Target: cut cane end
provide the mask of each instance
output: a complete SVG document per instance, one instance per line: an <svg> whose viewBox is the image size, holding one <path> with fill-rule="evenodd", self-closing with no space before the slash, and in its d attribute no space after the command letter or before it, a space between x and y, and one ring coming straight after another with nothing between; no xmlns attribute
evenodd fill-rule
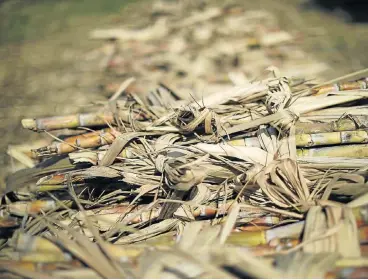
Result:
<svg viewBox="0 0 368 280"><path fill-rule="evenodd" d="M22 123L23 128L29 129L33 130L36 129L36 120L32 119L22 119L21 123Z"/></svg>

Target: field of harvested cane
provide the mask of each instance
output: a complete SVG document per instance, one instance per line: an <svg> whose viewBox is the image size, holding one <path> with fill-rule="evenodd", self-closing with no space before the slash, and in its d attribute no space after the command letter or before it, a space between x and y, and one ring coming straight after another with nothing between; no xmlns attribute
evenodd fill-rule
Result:
<svg viewBox="0 0 368 280"><path fill-rule="evenodd" d="M161 1L140 1L130 7L141 8L145 19L132 24L137 17L132 13L128 24L122 25L118 18L111 18L101 26L86 20L89 29L84 44L90 44L90 49L63 53L67 61L76 60L68 74L61 75L49 64L50 75L44 82L53 84L53 95L39 95L39 104L46 103L47 110L37 109L36 105L20 107L19 129L28 140L9 145L7 152L12 161L4 185L0 211L0 278L342 278L364 278L368 276L368 104L368 70L360 65L336 68L333 61L312 55L300 41L313 42L321 30L304 28L294 31L283 28L278 12L232 1ZM295 10L288 15L295 20Z"/></svg>

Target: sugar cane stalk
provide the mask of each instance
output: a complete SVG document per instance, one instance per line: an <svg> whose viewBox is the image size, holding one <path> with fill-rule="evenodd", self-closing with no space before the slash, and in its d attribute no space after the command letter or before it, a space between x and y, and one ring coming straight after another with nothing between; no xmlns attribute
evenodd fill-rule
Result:
<svg viewBox="0 0 368 280"><path fill-rule="evenodd" d="M361 145L346 145L327 147L316 148L306 149L297 149L297 156L301 158L306 157L335 157L358 158L367 158L368 156L368 146L367 144L363 144Z"/></svg>
<svg viewBox="0 0 368 280"><path fill-rule="evenodd" d="M103 113L93 113L79 114L63 116L55 116L46 118L32 119L22 119L22 125L24 128L39 132L47 130L46 131L62 129L67 128L88 127L103 126L107 126L107 123L114 123L114 117L113 113L109 112ZM144 118L143 113L130 112L127 110L120 110L118 115L123 121L128 122L131 114L131 118L137 120L143 120Z"/></svg>
<svg viewBox="0 0 368 280"><path fill-rule="evenodd" d="M368 87L368 78L363 78L363 79L351 82L338 83L334 84L326 85L312 89L312 95L319 95L331 92L344 91L348 90L367 89Z"/></svg>
<svg viewBox="0 0 368 280"><path fill-rule="evenodd" d="M235 232L231 233L231 234L227 240L227 243L235 245L251 246L266 245L272 240L276 238L299 237L302 232L304 222L300 222L280 227L273 229L256 231L244 232Z"/></svg>
<svg viewBox="0 0 368 280"><path fill-rule="evenodd" d="M299 134L322 133L338 131L352 131L357 129L361 129L368 128L368 116L355 116L355 115L350 118L346 118L335 121L328 123L320 123L312 122L314 123L304 122L297 122L295 126L295 134Z"/></svg>
<svg viewBox="0 0 368 280"><path fill-rule="evenodd" d="M158 217L162 209L162 206L155 208L151 210L143 210L146 205L139 205L138 207L129 205L121 205L123 206L111 207L95 211L91 210L87 212L87 215L98 220L100 216L101 224L106 224L104 220L108 221L115 223L119 221L121 222L125 222L128 224L134 224L143 222L147 222ZM228 203L217 208L210 206L202 205L197 207L193 207L192 211L192 215L196 218L209 218L213 217L217 214L219 215L223 215L227 213L231 206L233 202L228 202Z"/></svg>
<svg viewBox="0 0 368 280"><path fill-rule="evenodd" d="M356 131L349 131L329 132L325 133L305 134L300 134L295 136L296 146L299 147L309 147L329 145L349 144L368 143L368 130L358 130Z"/></svg>
<svg viewBox="0 0 368 280"><path fill-rule="evenodd" d="M68 128L86 127L95 126L101 126L106 125L107 121L109 123L113 122L113 113L104 113L100 114L92 113L90 114L81 114L62 116L56 116L47 118L31 119L22 119L22 127L35 131L41 131L48 130L46 131Z"/></svg>
<svg viewBox="0 0 368 280"><path fill-rule="evenodd" d="M114 141L115 137L114 132L110 129L106 129L104 130L100 130L66 138L63 142L55 143L49 146L44 147L34 150L32 150L34 157L50 156L50 155L70 153L75 151L79 148L94 148L108 144L110 144Z"/></svg>
<svg viewBox="0 0 368 280"><path fill-rule="evenodd" d="M49 211L55 209L59 207L58 203L53 200L49 199L47 200L23 201L14 202L6 206L9 213L18 216L23 216L29 214L38 214L44 211L44 212ZM67 205L71 206L71 201L62 201Z"/></svg>
<svg viewBox="0 0 368 280"><path fill-rule="evenodd" d="M297 134L295 137L296 147L301 147L308 148L306 147L325 146L329 145L352 144L361 144L368 143L368 130L356 130L354 131L348 131L328 132L324 133L302 134ZM228 144L235 146L257 147L261 147L258 137L250 137L248 138L244 138L236 139L228 141Z"/></svg>

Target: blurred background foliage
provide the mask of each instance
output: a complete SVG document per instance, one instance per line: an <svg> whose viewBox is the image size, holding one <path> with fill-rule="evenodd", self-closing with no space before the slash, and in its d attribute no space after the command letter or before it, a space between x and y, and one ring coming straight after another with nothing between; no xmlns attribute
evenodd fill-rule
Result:
<svg viewBox="0 0 368 280"><path fill-rule="evenodd" d="M0 44L19 42L27 40L34 40L57 34L73 27L73 22L79 19L89 17L96 20L96 16L101 17L110 15L120 11L129 4L138 1L132 0L114 1L108 0L106 1L96 0L13 0L9 1L3 0L1 4L0 15L0 24L1 28L0 39Z"/></svg>

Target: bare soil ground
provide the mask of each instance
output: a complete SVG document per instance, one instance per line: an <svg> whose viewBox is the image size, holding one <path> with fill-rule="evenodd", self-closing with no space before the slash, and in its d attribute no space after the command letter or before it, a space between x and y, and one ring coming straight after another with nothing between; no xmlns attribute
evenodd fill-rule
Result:
<svg viewBox="0 0 368 280"><path fill-rule="evenodd" d="M92 100L103 100L107 98L97 89L104 76L95 64L89 64L80 58L88 52L100 46L101 42L88 40L88 32L93 28L119 24L126 25L134 25L149 22L150 0L122 1L113 0L105 1L94 0L82 1L71 1L12 0L10 1L0 1L0 133L0 174L1 180L11 169L10 159L6 154L6 149L9 144L18 144L36 139L41 136L22 129L20 123L21 118L57 114L65 114L74 112L81 106ZM347 23L340 14L327 14L314 9L301 9L301 1L291 0L269 0L247 1L236 0L230 2L238 2L252 9L262 9L271 10L278 17L282 27L287 30L298 30L307 35L300 43L305 50L331 65L333 69L328 73L326 78L331 78L368 67L368 56L364 53L368 43L368 25ZM213 4L221 1L212 0Z"/></svg>

